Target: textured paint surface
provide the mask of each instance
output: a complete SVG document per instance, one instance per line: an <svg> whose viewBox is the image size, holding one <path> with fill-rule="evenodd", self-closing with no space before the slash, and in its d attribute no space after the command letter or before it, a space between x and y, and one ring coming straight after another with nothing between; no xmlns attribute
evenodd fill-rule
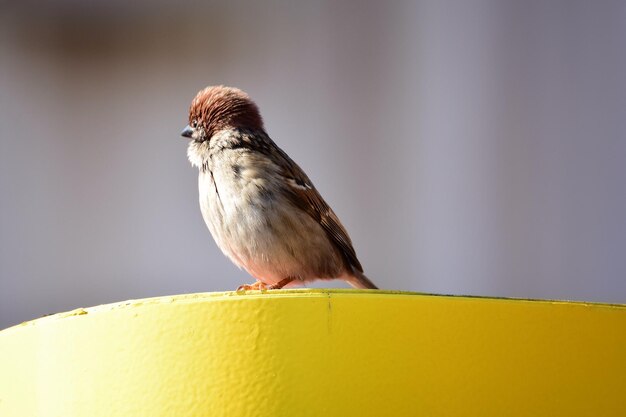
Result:
<svg viewBox="0 0 626 417"><path fill-rule="evenodd" d="M267 293L212 293L156 298L75 310L21 324L0 332L0 417L151 416L490 416L626 416L626 307L613 305L443 296L375 291L335 290L286 290Z"/></svg>

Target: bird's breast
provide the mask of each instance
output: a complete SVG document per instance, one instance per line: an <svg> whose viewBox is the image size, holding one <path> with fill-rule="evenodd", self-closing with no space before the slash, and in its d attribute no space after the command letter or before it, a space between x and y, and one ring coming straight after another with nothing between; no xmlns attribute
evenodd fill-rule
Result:
<svg viewBox="0 0 626 417"><path fill-rule="evenodd" d="M343 262L321 227L313 218L290 202L284 189L286 185L276 165L262 155L244 153L232 150L211 162L200 174L199 184L201 209L204 219L220 249L236 264L268 283L277 282L286 277L296 277L301 279L337 276L343 267Z"/></svg>
<svg viewBox="0 0 626 417"><path fill-rule="evenodd" d="M281 193L277 191L272 183L273 172L268 171L269 165L254 160L254 157L237 151L225 151L220 155L213 158L200 173L199 180L200 205L203 217L217 244L237 265L245 264L244 258L250 255L260 245L259 241L270 236L272 226L278 213L276 209L276 200L280 198Z"/></svg>

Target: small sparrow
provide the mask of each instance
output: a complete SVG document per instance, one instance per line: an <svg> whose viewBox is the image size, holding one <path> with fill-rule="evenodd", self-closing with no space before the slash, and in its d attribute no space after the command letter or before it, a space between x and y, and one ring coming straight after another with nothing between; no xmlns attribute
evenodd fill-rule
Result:
<svg viewBox="0 0 626 417"><path fill-rule="evenodd" d="M257 281L251 285L242 285L237 289L277 289L318 279L343 279L356 288L377 288L364 274L348 234L333 211L323 199L305 173L266 133L257 105L242 90L223 86L211 86L200 91L192 101L189 112L189 125L180 133L183 137L191 139L187 152L190 163L199 169L199 197L202 216L221 251L238 266L249 272Z"/></svg>

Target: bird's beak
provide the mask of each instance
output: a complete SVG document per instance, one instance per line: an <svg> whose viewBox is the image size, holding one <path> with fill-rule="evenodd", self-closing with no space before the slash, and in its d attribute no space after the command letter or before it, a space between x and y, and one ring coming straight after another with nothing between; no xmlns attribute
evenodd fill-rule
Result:
<svg viewBox="0 0 626 417"><path fill-rule="evenodd" d="M188 138L192 138L193 130L188 124L183 130L181 133L181 136Z"/></svg>

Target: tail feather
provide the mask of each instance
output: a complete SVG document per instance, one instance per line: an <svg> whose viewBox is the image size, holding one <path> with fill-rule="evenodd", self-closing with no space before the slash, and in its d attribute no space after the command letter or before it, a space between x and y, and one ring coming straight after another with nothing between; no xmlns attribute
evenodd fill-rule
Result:
<svg viewBox="0 0 626 417"><path fill-rule="evenodd" d="M353 267L353 274L346 279L349 284L355 288L362 289L379 289L364 273L360 271Z"/></svg>

